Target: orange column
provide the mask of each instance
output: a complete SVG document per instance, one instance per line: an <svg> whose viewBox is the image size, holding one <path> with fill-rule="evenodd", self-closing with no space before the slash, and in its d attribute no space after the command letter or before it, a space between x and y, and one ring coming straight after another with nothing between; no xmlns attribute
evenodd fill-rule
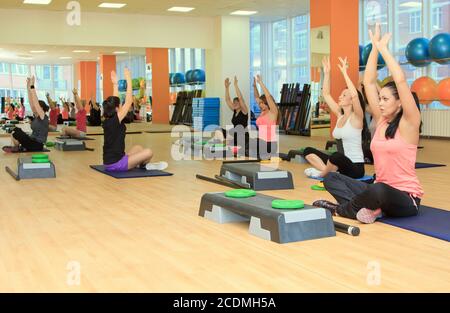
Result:
<svg viewBox="0 0 450 313"><path fill-rule="evenodd" d="M315 0L310 2L310 6L311 28L329 25L331 30L330 50L331 68L331 93L333 98L337 100L342 91L346 86L345 82L337 66L339 62L337 57L347 57L350 66L348 72L350 77L356 86L358 82L359 74L359 54L358 50L359 44L359 0ZM331 116L331 133L336 125L336 116Z"/></svg>
<svg viewBox="0 0 450 313"><path fill-rule="evenodd" d="M169 104L171 103L170 99L169 72L169 66L168 49L164 48L146 48L146 59L147 67L151 66L152 76L152 121L156 124L169 124Z"/></svg>
<svg viewBox="0 0 450 313"><path fill-rule="evenodd" d="M80 94L80 98L83 100L89 101L91 97L96 100L96 91L97 69L97 63L94 61L82 61L77 63L76 70L76 81L77 83L75 87L81 90Z"/></svg>
<svg viewBox="0 0 450 313"><path fill-rule="evenodd" d="M100 58L99 64L99 68L102 79L101 81L103 93L103 99L107 99L106 98L113 95L113 85L110 78L111 77L111 73L112 71L116 71L116 56L114 55L101 55Z"/></svg>

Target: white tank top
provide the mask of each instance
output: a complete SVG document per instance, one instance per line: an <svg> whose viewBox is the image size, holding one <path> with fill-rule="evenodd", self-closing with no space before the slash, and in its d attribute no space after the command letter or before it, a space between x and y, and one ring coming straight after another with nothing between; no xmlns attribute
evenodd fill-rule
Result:
<svg viewBox="0 0 450 313"><path fill-rule="evenodd" d="M364 156L362 148L362 129L357 129L352 126L350 121L351 117L349 117L344 126L340 128L335 127L333 133L333 138L342 140L343 147L345 156L349 158L353 163L364 163ZM344 117L342 116L338 119L337 123L339 123L339 120Z"/></svg>

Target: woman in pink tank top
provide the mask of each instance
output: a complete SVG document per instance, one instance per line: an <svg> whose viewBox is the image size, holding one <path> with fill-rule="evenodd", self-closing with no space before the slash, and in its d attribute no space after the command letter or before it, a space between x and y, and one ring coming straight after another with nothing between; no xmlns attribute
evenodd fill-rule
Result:
<svg viewBox="0 0 450 313"><path fill-rule="evenodd" d="M258 129L257 157L260 159L270 159L271 156L276 156L278 148L277 145L278 141L277 134L278 107L274 99L265 85L262 81L260 75L256 75L256 81L261 87L263 94L259 98L258 104L261 111L260 115L256 121ZM255 148L255 144L250 144L250 156Z"/></svg>
<svg viewBox="0 0 450 313"><path fill-rule="evenodd" d="M371 185L349 179L341 175L333 173L326 176L324 182L325 187L335 198L340 203L338 205L322 200L316 201L314 205L324 207L341 216L355 218L364 223L373 223L379 216L402 217L414 216L418 214L421 199L423 195L423 191L416 174L415 167L421 120L420 113L416 100L409 88L404 74L400 66L388 49L388 44L392 34L387 34L381 37L380 25L376 24L375 33L369 32L373 47L367 63L364 79L364 85L368 101L377 125L371 148L374 158L374 164L376 175L376 181ZM378 94L377 85L377 61L379 51L384 59L392 75L394 82L385 85Z"/></svg>
<svg viewBox="0 0 450 313"><path fill-rule="evenodd" d="M78 93L77 89L73 89L73 93L75 101L76 109L76 128L66 127L64 127L61 131L62 135L65 136L69 136L75 138L82 138L86 137L87 127L87 120L85 107L78 94Z"/></svg>

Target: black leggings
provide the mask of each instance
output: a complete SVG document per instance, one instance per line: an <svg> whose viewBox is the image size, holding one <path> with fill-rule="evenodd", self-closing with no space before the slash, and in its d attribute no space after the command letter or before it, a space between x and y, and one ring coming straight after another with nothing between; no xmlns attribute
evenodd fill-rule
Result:
<svg viewBox="0 0 450 313"><path fill-rule="evenodd" d="M43 149L43 144L38 142L25 133L21 128L16 127L13 131L12 134L13 138L19 142L21 146L22 147L27 151L42 151Z"/></svg>
<svg viewBox="0 0 450 313"><path fill-rule="evenodd" d="M344 175L337 173L329 173L324 179L324 185L327 191L337 200L339 204L337 212L340 216L355 219L358 211L363 208L374 210L381 208L383 215L394 217L405 217L414 216L418 214L421 199L413 197L406 192L397 189L383 183L368 184L363 182L352 179Z"/></svg>
<svg viewBox="0 0 450 313"><path fill-rule="evenodd" d="M328 161L338 168L338 172L349 177L354 178L360 178L364 176L365 172L364 163L353 163L350 159L340 152L336 152L330 155L311 147L306 147L303 154L305 158L309 155L313 154L319 157L326 165Z"/></svg>

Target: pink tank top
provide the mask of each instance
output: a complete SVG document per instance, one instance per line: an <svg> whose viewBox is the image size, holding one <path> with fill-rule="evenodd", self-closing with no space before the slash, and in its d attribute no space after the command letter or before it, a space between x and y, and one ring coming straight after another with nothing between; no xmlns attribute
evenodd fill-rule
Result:
<svg viewBox="0 0 450 313"><path fill-rule="evenodd" d="M393 139L386 139L385 134L381 132L382 127L388 123L385 119L378 124L373 140L372 138L371 149L373 156L377 183L384 183L399 190L404 191L415 197L422 198L424 193L416 173L415 167L417 151L417 145L409 144L402 138L398 129Z"/></svg>
<svg viewBox="0 0 450 313"><path fill-rule="evenodd" d="M276 130L277 126L276 121L271 120L268 115L267 113L263 115L260 115L256 121L256 125L258 126L258 135L259 139L261 139L267 142L272 142L276 141Z"/></svg>
<svg viewBox="0 0 450 313"><path fill-rule="evenodd" d="M86 132L86 122L87 124L86 117L86 110L83 108L84 109L80 110L76 113L76 117L77 129L78 130L82 132Z"/></svg>

